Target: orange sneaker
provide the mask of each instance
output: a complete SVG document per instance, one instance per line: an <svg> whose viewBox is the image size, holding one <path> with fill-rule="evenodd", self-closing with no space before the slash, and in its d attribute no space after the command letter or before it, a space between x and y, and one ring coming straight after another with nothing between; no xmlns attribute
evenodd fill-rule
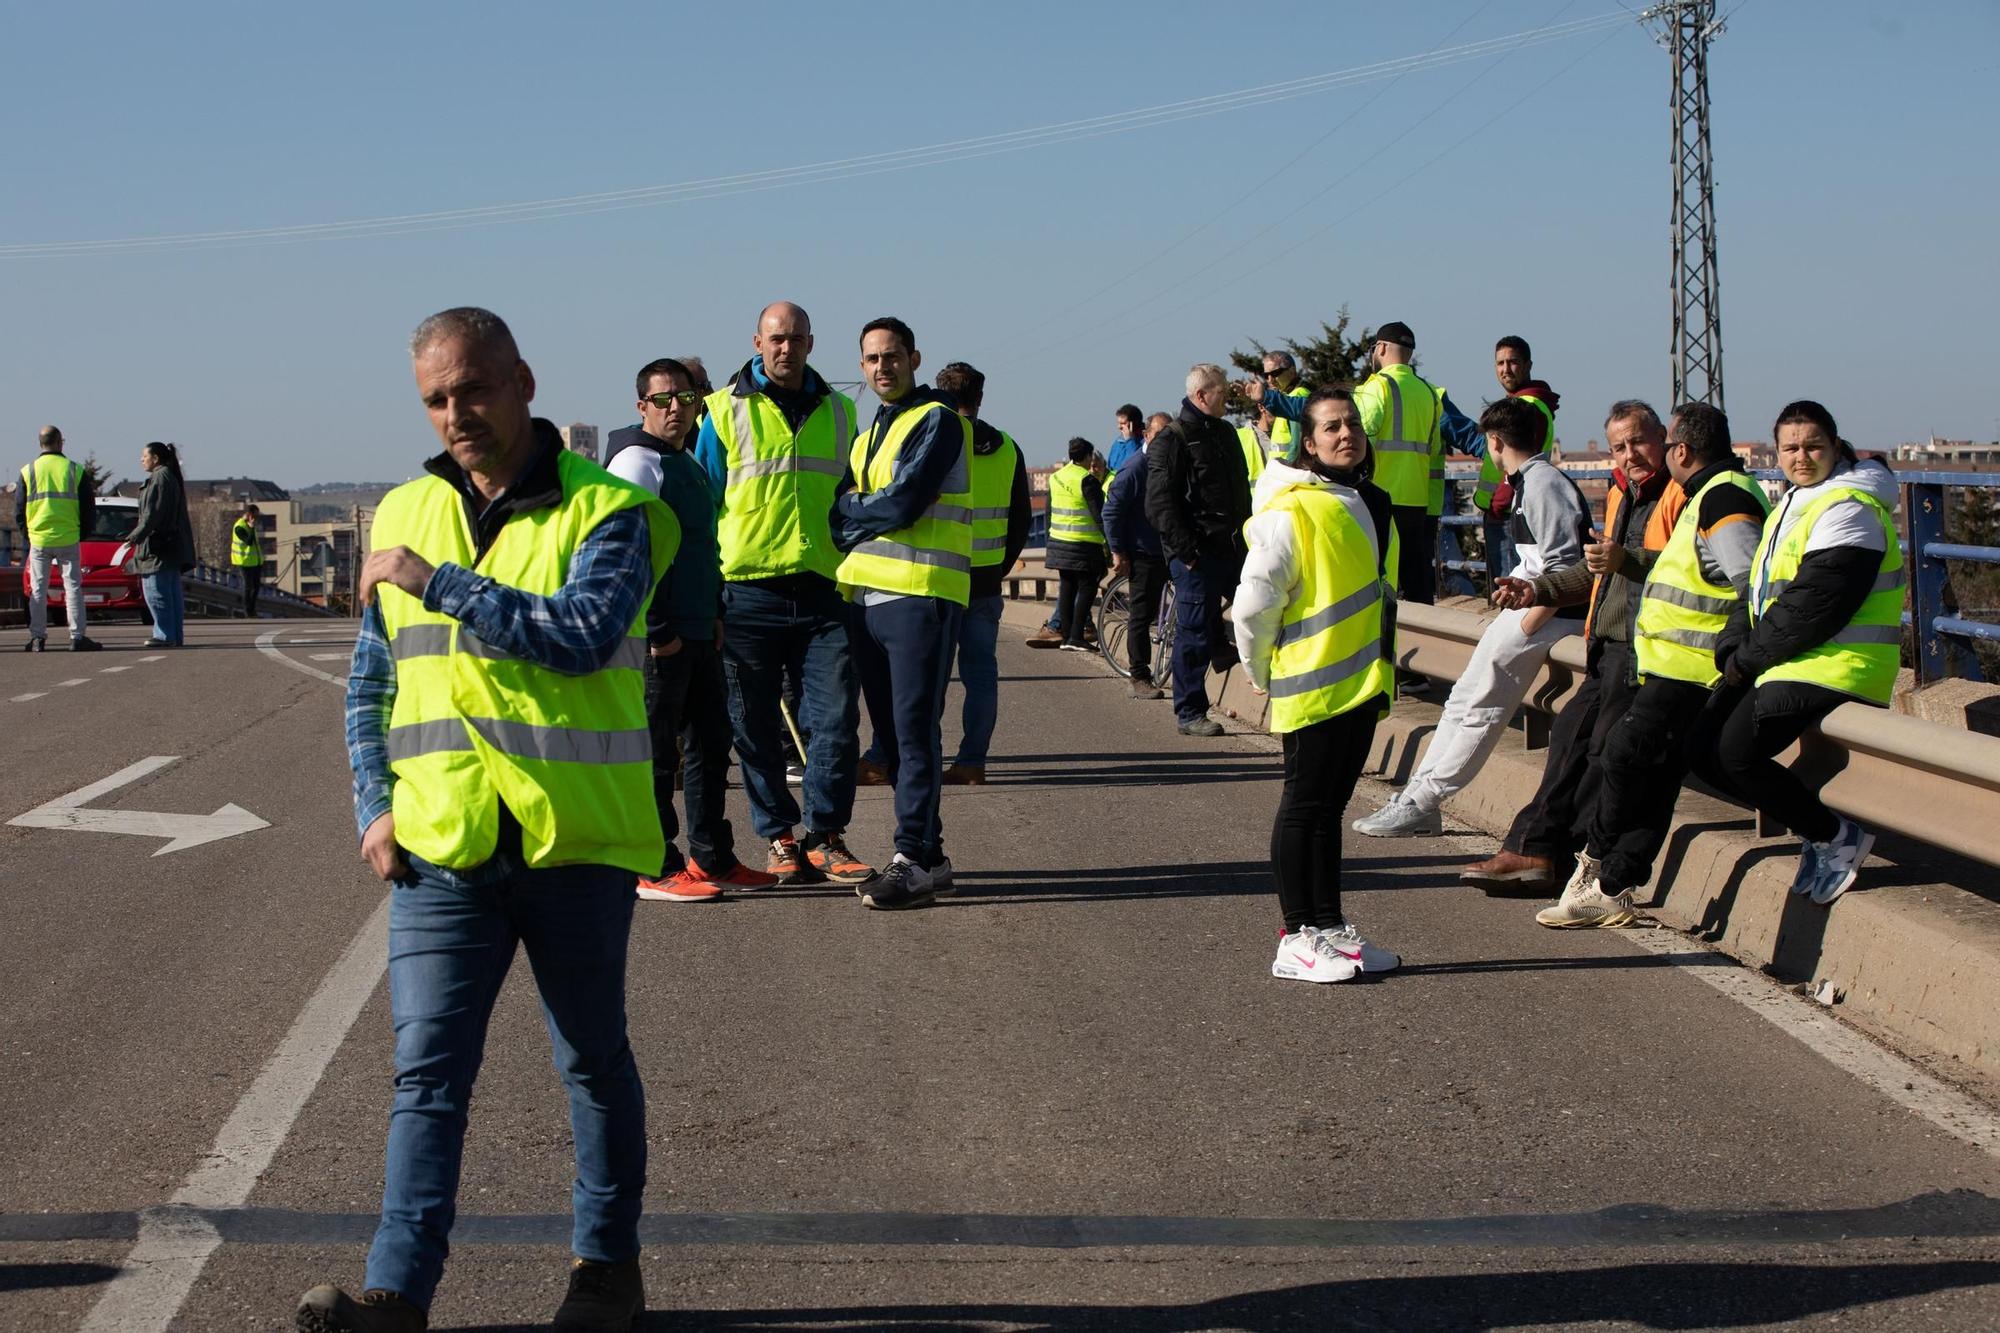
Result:
<svg viewBox="0 0 2000 1333"><path fill-rule="evenodd" d="M820 883L824 877L818 869L809 862L796 837L788 833L772 840L766 869L778 884L788 885Z"/></svg>
<svg viewBox="0 0 2000 1333"><path fill-rule="evenodd" d="M731 870L719 876L708 877L715 883L739 890L754 891L774 887L780 882L776 874L756 870L738 861Z"/></svg>
<svg viewBox="0 0 2000 1333"><path fill-rule="evenodd" d="M858 761L857 774L857 786L886 786L891 785L886 769L882 765L863 757Z"/></svg>
<svg viewBox="0 0 2000 1333"><path fill-rule="evenodd" d="M652 901L695 902L717 901L723 897L723 884L709 878L695 866L690 865L663 880L642 877L638 880L637 897Z"/></svg>
<svg viewBox="0 0 2000 1333"><path fill-rule="evenodd" d="M804 845L806 858L812 867L827 879L843 883L859 883L873 878L875 871L852 854L845 845L842 835L838 833L809 833Z"/></svg>

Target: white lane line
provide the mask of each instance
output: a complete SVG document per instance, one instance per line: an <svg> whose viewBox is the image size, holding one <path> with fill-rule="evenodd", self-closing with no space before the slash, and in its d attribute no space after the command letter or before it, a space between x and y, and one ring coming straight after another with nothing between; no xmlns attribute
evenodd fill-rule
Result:
<svg viewBox="0 0 2000 1333"><path fill-rule="evenodd" d="M385 973L390 897L386 895L328 973L219 1132L211 1148L163 1208L143 1211L137 1242L81 1327L84 1333L163 1333L175 1322L206 1261L222 1242L211 1224L176 1210L228 1208L244 1205Z"/></svg>
<svg viewBox="0 0 2000 1333"><path fill-rule="evenodd" d="M47 691L37 691L25 693L12 697L10 701L18 703L31 701L45 696Z"/></svg>
<svg viewBox="0 0 2000 1333"><path fill-rule="evenodd" d="M142 663L147 662L155 662L163 659L164 654L155 654L141 657L138 661Z"/></svg>
<svg viewBox="0 0 2000 1333"><path fill-rule="evenodd" d="M1662 929L1621 932L1620 937L1654 954L1662 955L1813 1050L1846 1073L1949 1134L2000 1158L2000 1118L1975 1100L1849 1028L1821 1008L1723 954L1673 930Z"/></svg>
<svg viewBox="0 0 2000 1333"><path fill-rule="evenodd" d="M313 661L351 661L352 653L331 652L333 653L316 653L310 654Z"/></svg>
<svg viewBox="0 0 2000 1333"><path fill-rule="evenodd" d="M279 631L271 631L258 635L256 646L260 652L275 660L301 672L344 688L347 682L345 676L337 676L293 659L280 652L274 645Z"/></svg>
<svg viewBox="0 0 2000 1333"><path fill-rule="evenodd" d="M73 687L81 684L88 683L88 678L74 678L56 682L56 688L62 688Z"/></svg>
<svg viewBox="0 0 2000 1333"><path fill-rule="evenodd" d="M102 668L99 674L114 674L130 670L133 666L127 665L113 666Z"/></svg>

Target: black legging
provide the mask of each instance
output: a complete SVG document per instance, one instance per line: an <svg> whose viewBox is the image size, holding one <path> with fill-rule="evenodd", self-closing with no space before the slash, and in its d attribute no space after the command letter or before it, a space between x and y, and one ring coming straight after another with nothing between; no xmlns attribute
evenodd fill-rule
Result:
<svg viewBox="0 0 2000 1333"><path fill-rule="evenodd" d="M1085 631L1091 624L1091 609L1097 589L1100 576L1096 571L1084 572L1065 570L1059 571L1059 602L1065 643L1082 645L1086 642Z"/></svg>
<svg viewBox="0 0 2000 1333"><path fill-rule="evenodd" d="M1704 715L1691 740L1693 767L1703 778L1786 826L1799 837L1820 842L1830 841L1839 831L1839 817L1827 808L1816 793L1774 758L1825 716L1850 698L1834 691L1799 682L1776 682L1749 689L1730 690L1731 699L1718 698L1716 707Z"/></svg>
<svg viewBox="0 0 2000 1333"><path fill-rule="evenodd" d="M1371 703L1282 736L1285 780L1272 833L1271 855L1285 929L1291 933L1307 926L1333 929L1344 921L1341 904L1341 841L1346 809L1366 761L1377 724L1377 708Z"/></svg>

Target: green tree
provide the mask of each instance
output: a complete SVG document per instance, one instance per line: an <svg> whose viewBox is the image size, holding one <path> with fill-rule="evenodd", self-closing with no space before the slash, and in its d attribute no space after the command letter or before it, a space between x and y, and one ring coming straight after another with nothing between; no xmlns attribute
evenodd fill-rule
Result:
<svg viewBox="0 0 2000 1333"><path fill-rule="evenodd" d="M1280 346L1296 358L1302 383L1311 387L1353 387L1366 379L1370 372L1369 355L1373 345L1373 328L1363 328L1358 338L1349 338L1351 316L1343 303L1334 323L1321 322L1319 335L1303 341L1291 338L1284 339ZM1230 364L1247 374L1261 375L1265 352L1274 349L1255 339L1250 339L1251 351L1231 351Z"/></svg>
<svg viewBox="0 0 2000 1333"><path fill-rule="evenodd" d="M113 484L109 474L92 453L86 456L83 464L84 480L93 495L102 496L109 494Z"/></svg>

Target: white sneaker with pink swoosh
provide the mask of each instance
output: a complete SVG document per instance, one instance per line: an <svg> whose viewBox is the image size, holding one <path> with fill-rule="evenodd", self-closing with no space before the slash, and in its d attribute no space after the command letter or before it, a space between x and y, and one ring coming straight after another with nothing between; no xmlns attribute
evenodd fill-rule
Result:
<svg viewBox="0 0 2000 1333"><path fill-rule="evenodd" d="M1281 934L1271 970L1274 977L1320 983L1350 981L1359 971L1358 963L1336 953L1329 953L1316 947L1316 940L1311 932L1301 931Z"/></svg>

